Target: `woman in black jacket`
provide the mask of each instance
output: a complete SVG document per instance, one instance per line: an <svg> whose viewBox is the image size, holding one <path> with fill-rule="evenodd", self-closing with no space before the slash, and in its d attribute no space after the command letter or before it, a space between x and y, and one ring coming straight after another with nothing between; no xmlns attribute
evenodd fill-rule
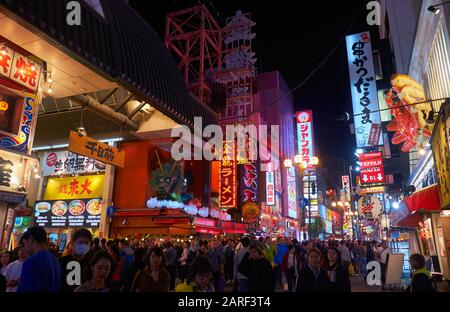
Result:
<svg viewBox="0 0 450 312"><path fill-rule="evenodd" d="M264 248L261 243L255 241L249 246L249 250L240 263L238 267L238 271L242 274L247 277L248 285L249 292L274 292L275 288L275 275L272 267L270 263L265 259Z"/></svg>
<svg viewBox="0 0 450 312"><path fill-rule="evenodd" d="M320 267L322 255L320 251L316 248L311 248L307 253L306 257L307 265L303 267L298 276L297 287L297 292L330 292L330 281L326 271Z"/></svg>
<svg viewBox="0 0 450 312"><path fill-rule="evenodd" d="M335 248L329 248L327 255L324 260L322 267L325 269L330 280L330 292L351 292L351 284L349 279L348 272L342 264L341 260L341 256L339 250Z"/></svg>

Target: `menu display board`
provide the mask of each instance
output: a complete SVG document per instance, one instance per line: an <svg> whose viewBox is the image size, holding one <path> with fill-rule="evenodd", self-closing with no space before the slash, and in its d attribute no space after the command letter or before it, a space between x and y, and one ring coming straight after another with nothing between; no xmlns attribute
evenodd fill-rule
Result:
<svg viewBox="0 0 450 312"><path fill-rule="evenodd" d="M35 205L35 220L37 225L44 227L86 227L94 228L99 226L100 222L102 207L101 199L97 198L92 199L61 200L43 201L38 201Z"/></svg>

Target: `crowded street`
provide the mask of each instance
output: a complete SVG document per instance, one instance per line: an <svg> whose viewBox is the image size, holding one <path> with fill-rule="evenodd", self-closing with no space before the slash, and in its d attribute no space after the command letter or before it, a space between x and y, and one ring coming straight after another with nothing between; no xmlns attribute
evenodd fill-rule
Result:
<svg viewBox="0 0 450 312"><path fill-rule="evenodd" d="M389 294L450 293L450 2L434 0L364 0L330 1L320 7L310 1L286 1L152 0L0 0L0 306L40 292L39 300L52 302L54 293L61 293L64 304L80 293L110 293L108 304L158 300L169 310L179 308L192 311L225 308L283 309L278 296L293 296L287 301L297 303L311 293L338 294L339 301L368 292L376 298ZM188 293L203 293L198 298Z"/></svg>

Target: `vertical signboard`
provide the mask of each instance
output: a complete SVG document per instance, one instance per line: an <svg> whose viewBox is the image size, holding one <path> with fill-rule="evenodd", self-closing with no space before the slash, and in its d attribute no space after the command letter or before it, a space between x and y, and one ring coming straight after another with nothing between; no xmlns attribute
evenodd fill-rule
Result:
<svg viewBox="0 0 450 312"><path fill-rule="evenodd" d="M233 147L234 141L228 141L224 142L223 157L220 165L219 180L219 190L220 206L223 208L237 208L236 171L236 162L228 157L229 152Z"/></svg>
<svg viewBox="0 0 450 312"><path fill-rule="evenodd" d="M381 118L379 110L379 104L375 78L370 33L364 32L352 35L346 37L347 48L350 77L350 84L352 96L356 139L358 148L370 147L383 145L383 139L381 125Z"/></svg>
<svg viewBox="0 0 450 312"><path fill-rule="evenodd" d="M298 152L301 156L303 161L309 164L311 159L314 155L313 127L312 111L303 111L301 112L297 112L296 118L297 124L298 146Z"/></svg>
<svg viewBox="0 0 450 312"><path fill-rule="evenodd" d="M250 163L238 165L239 177L239 193L241 197L239 201L243 204L250 202L259 202L259 178L258 174L259 172L258 163Z"/></svg>
<svg viewBox="0 0 450 312"><path fill-rule="evenodd" d="M287 181L288 203L288 217L296 219L298 217L297 210L296 188L295 167L291 167L287 169Z"/></svg>
<svg viewBox="0 0 450 312"><path fill-rule="evenodd" d="M382 152L371 152L373 153L359 154L359 160L361 163L361 168L360 172L361 180L361 184L378 183L384 183L385 181L384 169L382 157Z"/></svg>
<svg viewBox="0 0 450 312"><path fill-rule="evenodd" d="M351 201L351 192L350 177L347 175L341 177L342 181L342 189L345 194L346 201Z"/></svg>
<svg viewBox="0 0 450 312"><path fill-rule="evenodd" d="M274 206L275 204L275 189L274 176L274 172L272 171L267 171L266 174L266 205L269 206Z"/></svg>

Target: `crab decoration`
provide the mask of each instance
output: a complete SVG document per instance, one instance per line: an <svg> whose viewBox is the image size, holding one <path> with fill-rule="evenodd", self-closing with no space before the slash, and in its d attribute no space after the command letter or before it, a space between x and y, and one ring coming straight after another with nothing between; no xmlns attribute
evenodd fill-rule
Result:
<svg viewBox="0 0 450 312"><path fill-rule="evenodd" d="M391 80L392 88L386 92L386 101L389 108L391 108L391 113L394 118L387 126L387 130L395 133L391 142L396 145L403 143L401 150L404 152L409 152L415 147L425 142L431 137L432 131L432 125L428 124L426 119L431 109L430 103L425 103L425 96L423 88L414 80L410 77L405 75L394 75Z"/></svg>

